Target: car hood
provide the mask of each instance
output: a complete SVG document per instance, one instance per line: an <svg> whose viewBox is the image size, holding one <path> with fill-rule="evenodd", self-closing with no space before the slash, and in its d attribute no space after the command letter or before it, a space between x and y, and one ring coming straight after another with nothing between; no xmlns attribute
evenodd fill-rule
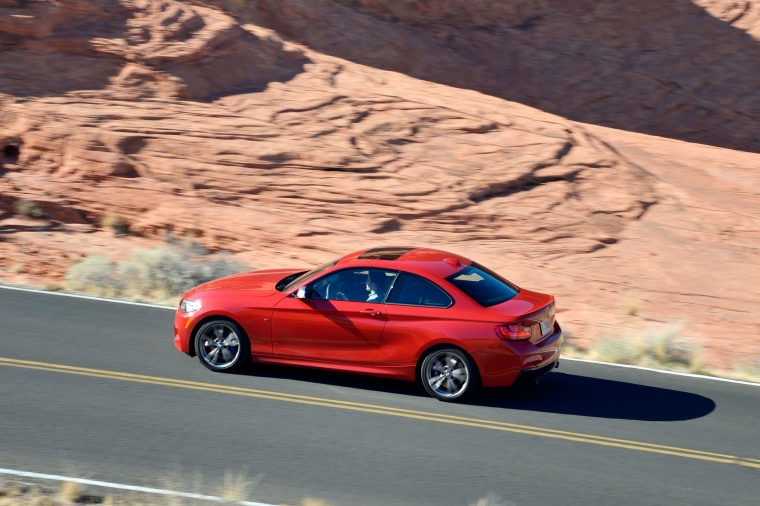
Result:
<svg viewBox="0 0 760 506"><path fill-rule="evenodd" d="M274 288L278 282L287 276L297 272L301 272L305 269L271 269L247 272L214 280L198 286L190 293L195 293L199 291L232 290L243 290L253 292L249 295L262 296L268 296L279 292Z"/></svg>
<svg viewBox="0 0 760 506"><path fill-rule="evenodd" d="M505 302L489 307L488 309L504 317L515 320L546 308L555 298L551 295L536 292L521 288L518 294L513 298Z"/></svg>

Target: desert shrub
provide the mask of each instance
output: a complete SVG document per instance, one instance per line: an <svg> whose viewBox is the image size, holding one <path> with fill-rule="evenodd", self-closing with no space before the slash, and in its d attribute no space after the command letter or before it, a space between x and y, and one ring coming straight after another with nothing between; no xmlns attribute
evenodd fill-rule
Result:
<svg viewBox="0 0 760 506"><path fill-rule="evenodd" d="M595 359L608 362L631 364L636 362L637 358L640 354L638 347L638 343L634 340L626 337L622 338L615 338L609 337L601 339L594 343L593 354Z"/></svg>
<svg viewBox="0 0 760 506"><path fill-rule="evenodd" d="M120 236L125 235L129 232L129 227L118 215L113 212L109 212L101 217L100 224L101 228L109 228L113 231L114 235Z"/></svg>
<svg viewBox="0 0 760 506"><path fill-rule="evenodd" d="M121 280L117 276L117 264L104 255L93 255L72 266L65 275L66 285L70 290L92 292L102 295L115 295L121 292L122 288Z"/></svg>
<svg viewBox="0 0 760 506"><path fill-rule="evenodd" d="M221 253L203 264L201 276L204 280L208 280L220 278L246 270L246 267L243 263L236 260L226 253Z"/></svg>
<svg viewBox="0 0 760 506"><path fill-rule="evenodd" d="M31 200L27 199L21 199L16 201L14 205L14 209L17 215L35 218L39 218L45 215L41 207L35 202Z"/></svg>
<svg viewBox="0 0 760 506"><path fill-rule="evenodd" d="M151 250L135 250L132 254L130 260L120 266L121 277L126 286L133 288L143 294L178 295L198 284L246 270L245 265L223 254L212 256L199 256L190 254L185 250L178 250L165 247L157 247Z"/></svg>
<svg viewBox="0 0 760 506"><path fill-rule="evenodd" d="M696 372L702 369L700 358L701 347L693 337L683 335L684 322L680 321L652 324L647 327L621 329L621 332L593 341L589 350L580 350L573 347L573 343L569 342L565 349L572 355L607 362L638 365L648 367L664 369L687 370L691 372Z"/></svg>
<svg viewBox="0 0 760 506"><path fill-rule="evenodd" d="M644 356L648 357L656 363L666 365L673 365L690 366L697 357L699 350L698 344L692 340L679 339L682 333L684 322L678 321L653 327L645 336L642 352Z"/></svg>
<svg viewBox="0 0 760 506"><path fill-rule="evenodd" d="M189 254L197 256L203 256L208 255L212 252L202 244L199 239L200 232L191 229L186 231L182 243L182 248Z"/></svg>
<svg viewBox="0 0 760 506"><path fill-rule="evenodd" d="M205 256L211 253L205 246L196 240L192 239L187 239L182 245L183 250L188 254L195 256Z"/></svg>
<svg viewBox="0 0 760 506"><path fill-rule="evenodd" d="M174 297L201 283L247 270L246 266L224 254L202 256L194 255L185 250L161 246L149 250L141 249L134 250L127 261L117 264L102 255L92 256L73 266L66 275L68 288L79 291L92 291L100 294L117 295L128 295L157 298Z"/></svg>
<svg viewBox="0 0 760 506"><path fill-rule="evenodd" d="M187 254L165 247L157 247L151 250L133 250L131 258L120 266L120 275L129 289L141 294L158 294L167 296L180 293L193 286L193 272L197 267Z"/></svg>
<svg viewBox="0 0 760 506"><path fill-rule="evenodd" d="M641 295L634 292L626 292L625 297L624 305L626 314L630 316L636 316L639 314L640 308L642 302Z"/></svg>

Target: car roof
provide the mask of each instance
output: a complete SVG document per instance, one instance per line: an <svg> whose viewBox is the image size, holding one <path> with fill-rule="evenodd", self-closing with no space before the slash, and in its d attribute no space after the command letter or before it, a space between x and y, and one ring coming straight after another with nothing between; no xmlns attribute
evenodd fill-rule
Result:
<svg viewBox="0 0 760 506"><path fill-rule="evenodd" d="M375 267L406 270L420 274L432 274L442 278L450 275L473 263L469 258L449 252L430 248L395 246L388 246L361 250L346 255L338 260L337 265L345 267L358 264Z"/></svg>

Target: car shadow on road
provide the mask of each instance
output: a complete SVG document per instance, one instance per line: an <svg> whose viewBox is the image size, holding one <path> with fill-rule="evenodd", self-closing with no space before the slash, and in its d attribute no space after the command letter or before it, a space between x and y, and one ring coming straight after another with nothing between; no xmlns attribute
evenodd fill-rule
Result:
<svg viewBox="0 0 760 506"><path fill-rule="evenodd" d="M670 389L558 372L554 372L540 379L539 383L508 388L484 389L473 398L470 403L483 406L589 417L648 421L681 421L699 418L707 415L715 409L716 405L714 401L701 395Z"/></svg>
<svg viewBox="0 0 760 506"><path fill-rule="evenodd" d="M463 403L467 405L602 418L650 421L680 421L700 418L712 412L716 406L714 401L701 395L670 389L558 372L553 372L543 377L537 384L529 384L505 388L492 388L482 389ZM429 398L419 385L397 380L325 371L256 364L253 368L241 374L257 377L267 377L385 393L410 397Z"/></svg>
<svg viewBox="0 0 760 506"><path fill-rule="evenodd" d="M256 363L245 371L237 373L241 375L289 380L331 386L348 388L415 397L429 397L420 386L409 382L386 378L325 370Z"/></svg>

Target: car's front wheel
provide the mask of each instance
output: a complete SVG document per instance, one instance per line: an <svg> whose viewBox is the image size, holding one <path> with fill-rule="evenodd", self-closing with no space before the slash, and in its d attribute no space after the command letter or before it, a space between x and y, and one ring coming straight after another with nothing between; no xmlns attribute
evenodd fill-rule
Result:
<svg viewBox="0 0 760 506"><path fill-rule="evenodd" d="M223 371L237 371L249 364L251 358L249 341L239 325L229 320L221 319L215 319L205 323L197 330L195 343L196 351L201 363L210 370L218 372Z"/></svg>
<svg viewBox="0 0 760 506"><path fill-rule="evenodd" d="M461 400L472 394L478 386L478 374L477 369L472 360L461 350L453 348L439 348L429 352L421 364L420 373L420 378L424 388L432 396L442 401L454 401Z"/></svg>

